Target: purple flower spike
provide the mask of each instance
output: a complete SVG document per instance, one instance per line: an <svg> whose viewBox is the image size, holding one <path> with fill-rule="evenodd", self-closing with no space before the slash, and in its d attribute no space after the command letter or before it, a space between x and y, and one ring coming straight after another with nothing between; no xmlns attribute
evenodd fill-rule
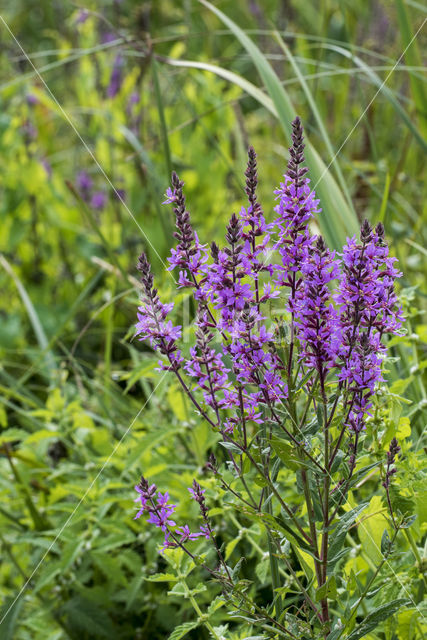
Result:
<svg viewBox="0 0 427 640"><path fill-rule="evenodd" d="M91 204L92 208L98 211L99 211L103 210L106 205L107 201L107 197L105 193L101 191L100 191L93 193L91 200Z"/></svg>
<svg viewBox="0 0 427 640"><path fill-rule="evenodd" d="M87 172L83 170L78 173L76 180L77 187L83 200L88 203L90 199L90 194L93 184L92 179Z"/></svg>
<svg viewBox="0 0 427 640"><path fill-rule="evenodd" d="M107 98L114 98L119 92L122 84L123 78L123 69L124 63L123 56L119 53L116 57L114 61L112 73L111 72L110 82L107 89Z"/></svg>
<svg viewBox="0 0 427 640"><path fill-rule="evenodd" d="M394 280L402 275L394 267L395 259L388 257L388 248L384 239L384 227L380 222L374 231L366 219L361 226L360 242L354 237L348 240L343 249L342 262L343 268L335 300L339 307L341 331L341 340L339 355L342 364L339 378L353 394L349 401L348 423L351 429L357 433L364 428L364 417L371 405L370 399L374 392L376 383L382 380L381 371L381 362L385 352L385 347L381 341L383 334L398 334L403 320L394 290Z"/></svg>
<svg viewBox="0 0 427 640"><path fill-rule="evenodd" d="M201 245L197 235L194 231L191 224L189 211L186 209L185 198L183 191L184 182L180 180L177 174L173 171L172 176L172 187L167 189L164 204L173 204L176 221L176 226L177 230L173 235L178 241L176 249L171 249L171 256L168 260L170 265L169 271L176 267L184 270L183 277L180 276L179 282L181 286L192 286L198 291L198 298L202 298L198 277L203 275L203 266L207 261L207 253L205 245Z"/></svg>
<svg viewBox="0 0 427 640"><path fill-rule="evenodd" d="M287 172L284 176L285 180L276 192L280 204L274 208L278 216L276 223L279 239L275 247L279 252L282 264L277 267L276 285L280 287L288 286L291 290L289 302L290 307L292 306L299 283L296 274L300 269L303 262L313 241L308 229L308 223L312 217L320 212L314 192L309 189L309 181L305 176L308 170L306 167L300 167L304 160L303 128L299 116L293 121L292 145L289 150L290 156Z"/></svg>
<svg viewBox="0 0 427 640"><path fill-rule="evenodd" d="M301 271L304 277L302 285L296 296L296 300L290 302L292 311L294 311L296 328L301 347L300 359L319 373L323 382L327 372L336 362L340 341L337 313L331 303L329 286L330 282L339 276L339 268L333 252L331 253L326 247L323 238L319 236L314 247L310 249L306 258L301 267Z"/></svg>
<svg viewBox="0 0 427 640"><path fill-rule="evenodd" d="M136 325L136 334L140 340L144 340L148 338L152 347L168 358L171 369L177 371L180 367L183 360L180 350L176 347L176 342L181 336L181 327L173 325L171 321L167 321L166 318L173 307L173 303L166 304L162 304L158 296L157 291L153 286L153 277L151 273L151 269L145 254L141 254L138 264L138 268L141 273L141 281L143 285L144 292L141 305L138 309L138 322Z"/></svg>

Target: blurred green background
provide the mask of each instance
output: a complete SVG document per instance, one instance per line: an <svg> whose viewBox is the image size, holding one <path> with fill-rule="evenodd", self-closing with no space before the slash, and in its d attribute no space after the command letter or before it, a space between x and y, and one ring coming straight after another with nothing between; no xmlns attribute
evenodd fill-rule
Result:
<svg viewBox="0 0 427 640"><path fill-rule="evenodd" d="M188 517L196 516L185 491L202 468L215 437L192 415L175 385L155 372L157 359L147 346L132 341L138 295L136 260L143 249L148 252L164 300L171 297L175 283L163 265L174 240L171 207L161 205L173 168L184 181L189 209L202 241L222 240L227 219L244 204L244 174L247 146L252 143L258 154L261 199L268 219L272 217L275 190L285 170L291 119L300 114L306 129L308 166L323 209L318 226L336 250L364 219L384 222L391 249L404 273L399 288L407 319L407 335L391 342L393 362L388 373L392 394L384 424L390 437L371 452L380 457L397 428L406 457L400 476L400 489L419 517L414 540L402 544L402 573L419 599L416 545L422 543L422 506L425 502L420 457L425 419L426 307L425 176L427 119L426 80L422 57L426 42L425 7L417 1L309 0L223 0L210 4L196 0L118 1L82 3L17 0L3 5L0 22L0 288L0 480L3 498L0 507L0 594L2 602L1 638L164 638L189 615L184 601L166 597L165 585L143 580L165 563L157 553L158 541L140 521L133 523L133 487L141 471L179 499ZM408 610L392 636L370 634L369 638L421 638L415 610ZM192 316L185 292L176 299L177 314ZM224 541L236 538L236 531L223 525ZM366 494L380 493L378 477ZM207 638L197 629L189 638ZM369 570L361 556L359 571Z"/></svg>

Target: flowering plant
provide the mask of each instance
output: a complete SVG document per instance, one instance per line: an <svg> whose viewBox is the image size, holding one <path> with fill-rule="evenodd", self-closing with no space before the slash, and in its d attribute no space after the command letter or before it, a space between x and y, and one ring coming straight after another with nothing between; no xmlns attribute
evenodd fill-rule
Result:
<svg viewBox="0 0 427 640"><path fill-rule="evenodd" d="M250 630L263 631L257 638L359 638L366 634L356 625L358 611L391 551L397 532L410 524L402 513L394 513L389 490L399 446L393 438L382 477L390 515L383 535L382 559L367 588L350 607L340 610L342 602L336 593L345 586L344 565L351 548L345 541L350 527L363 526L361 515L367 504L349 501L349 493L379 462L358 468L383 371L387 336L400 333L403 318L393 286L400 274L389 252L382 223L373 228L365 219L358 237L349 238L341 253L329 250L321 236L313 235L310 226L321 211L304 166L303 129L299 118L295 118L287 172L276 193L275 220L268 224L257 196L256 152L250 147L246 175L247 206L228 220L224 247L202 245L192 226L183 191L183 183L174 172L165 202L174 205L177 244L169 258L170 270L178 269L178 286L191 289L195 303L194 344L186 354L181 345L183 330L171 320L173 304L160 301L145 253L139 259L143 296L138 312L137 335L161 354L160 368L175 375L198 415L217 434L221 448L210 456L203 471L227 493L227 504L264 528L271 584L270 605L260 604L256 570L252 582L240 578L241 562L230 566L209 511L209 493L195 480L189 491L199 507L203 523L196 532L179 522L175 505L143 477L136 486L138 509L135 519L148 514L148 521L164 533L162 552L169 559L179 550L222 587L222 602L234 617L244 620ZM400 598L364 624L368 632L405 602ZM217 640L224 635L203 616L199 620ZM184 595L189 593L184 574L179 575ZM297 483L294 495L288 486L291 474ZM217 562L209 562L208 544L212 546Z"/></svg>

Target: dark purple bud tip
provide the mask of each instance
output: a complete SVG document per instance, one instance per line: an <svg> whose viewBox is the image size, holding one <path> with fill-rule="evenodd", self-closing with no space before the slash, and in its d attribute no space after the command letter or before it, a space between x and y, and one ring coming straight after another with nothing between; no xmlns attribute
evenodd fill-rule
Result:
<svg viewBox="0 0 427 640"><path fill-rule="evenodd" d="M379 238L383 240L385 236L385 230L384 226L382 222L380 222L376 225L375 230Z"/></svg>
<svg viewBox="0 0 427 640"><path fill-rule="evenodd" d="M137 268L140 272L144 274L149 273L150 269L150 265L148 261L145 253L143 251L139 257L138 259Z"/></svg>
<svg viewBox="0 0 427 640"><path fill-rule="evenodd" d="M316 242L316 248L319 254L320 253L322 256L326 251L327 249L326 244L322 236L319 235Z"/></svg>
<svg viewBox="0 0 427 640"><path fill-rule="evenodd" d="M363 244L365 244L371 241L372 237L372 228L368 220L366 218L361 225L360 234L360 238Z"/></svg>
<svg viewBox="0 0 427 640"><path fill-rule="evenodd" d="M219 253L219 249L218 245L214 242L212 242L211 245L211 254L214 261L217 262L218 260Z"/></svg>

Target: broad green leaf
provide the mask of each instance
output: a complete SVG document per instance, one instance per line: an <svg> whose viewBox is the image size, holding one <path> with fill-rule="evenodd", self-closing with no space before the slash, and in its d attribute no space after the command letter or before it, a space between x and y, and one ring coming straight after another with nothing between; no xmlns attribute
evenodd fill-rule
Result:
<svg viewBox="0 0 427 640"><path fill-rule="evenodd" d="M350 511L339 517L338 521L329 528L333 530L332 531L329 536L329 549L328 572L329 574L338 560L342 555L342 550L348 530L353 524L359 515L369 506L365 503L360 505L359 505Z"/></svg>
<svg viewBox="0 0 427 640"><path fill-rule="evenodd" d="M396 600L381 606L367 615L362 623L348 636L347 640L359 640L376 628L379 623L387 619L398 611L404 606L406 606L412 602L407 599L396 599Z"/></svg>
<svg viewBox="0 0 427 640"><path fill-rule="evenodd" d="M191 631L199 626L199 622L187 622L182 624L175 628L175 629L172 633L168 638L168 640L179 640L185 636Z"/></svg>
<svg viewBox="0 0 427 640"><path fill-rule="evenodd" d="M106 609L99 606L93 602L81 596L75 596L61 607L60 611L61 615L65 615L69 626L77 633L81 633L83 637L87 636L95 638L113 638L116 634L114 627L109 617Z"/></svg>
<svg viewBox="0 0 427 640"><path fill-rule="evenodd" d="M387 525L387 520L383 512L384 508L381 496L373 496L368 506L359 522L358 529L358 533L364 555L365 553L375 565L382 561L381 545L382 536Z"/></svg>
<svg viewBox="0 0 427 640"><path fill-rule="evenodd" d="M158 574L154 574L149 576L144 576L144 580L151 582L175 582L179 579L173 574L159 573Z"/></svg>

